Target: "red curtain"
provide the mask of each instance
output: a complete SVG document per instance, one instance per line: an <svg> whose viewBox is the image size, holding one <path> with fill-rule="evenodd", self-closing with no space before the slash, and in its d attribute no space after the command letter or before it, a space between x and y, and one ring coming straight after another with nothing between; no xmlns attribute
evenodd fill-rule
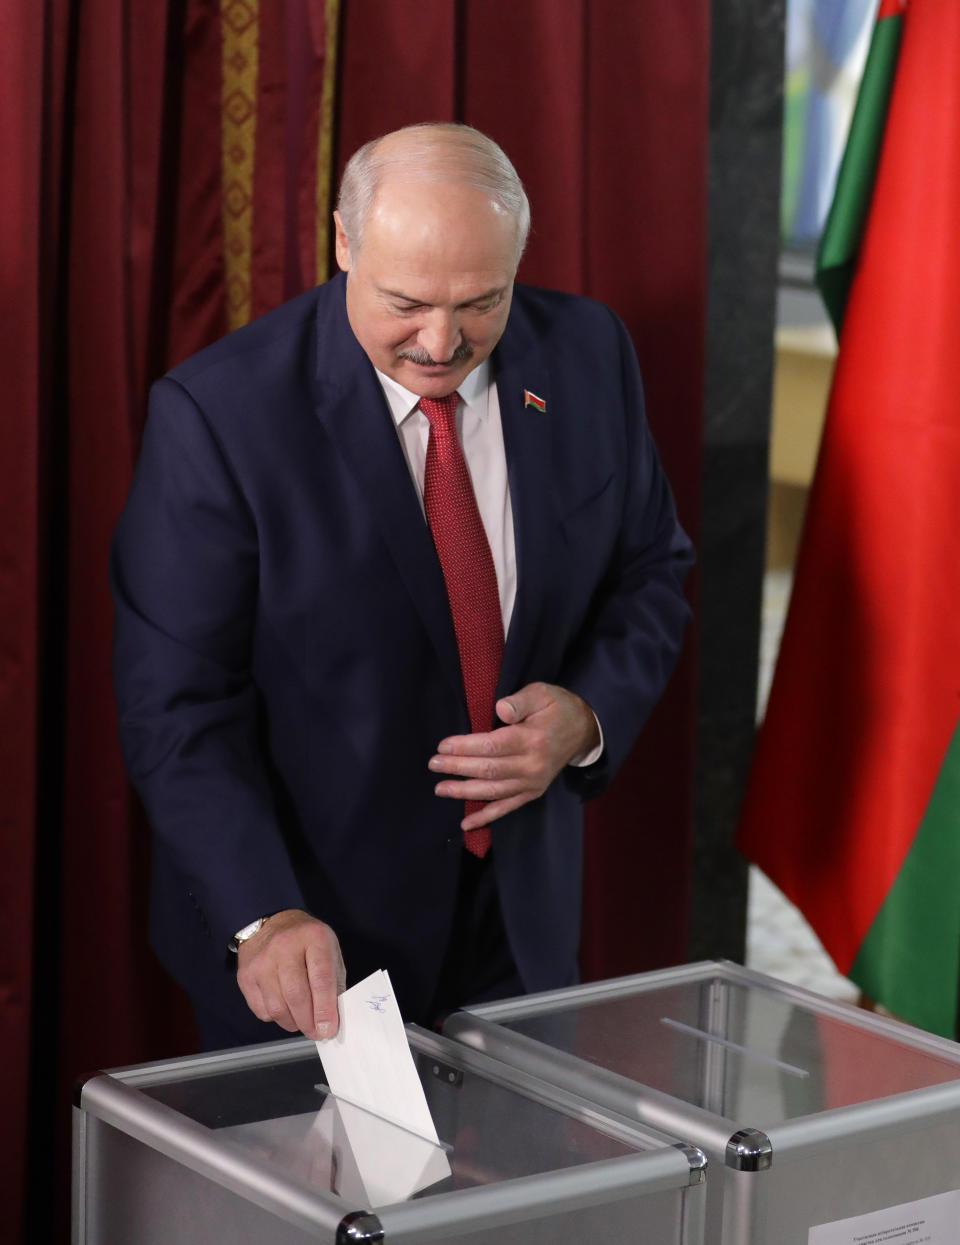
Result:
<svg viewBox="0 0 960 1245"><path fill-rule="evenodd" d="M181 997L155 964L144 936L148 838L120 767L109 675L110 619L105 553L135 459L149 382L175 361L325 275L329 182L359 142L409 121L452 117L475 124L503 142L529 185L535 221L523 278L600 297L617 308L633 334L644 371L652 421L688 528L696 530L702 374L708 2L592 5L586 0L342 0L289 0L269 6L252 0L6 0L0 23L0 356L4 378L0 485L0 1025L5 1123L0 1179L4 1240L66 1238L70 1086L85 1071L187 1051L194 1037ZM693 677L687 659L623 776L591 811L583 968L590 977L683 960L692 767ZM53 1162L61 1176L51 1197Z"/></svg>
<svg viewBox="0 0 960 1245"><path fill-rule="evenodd" d="M11 450L0 457L2 581L0 708L0 780L4 851L0 904L3 915L3 1090L7 1113L0 1190L9 1239L54 1240L65 1236L70 1084L80 1072L185 1045L190 1036L177 997L147 950L143 919L145 848L119 761L109 676L110 616L104 559L109 536L129 480L133 451L131 413L141 405L148 374L159 362L150 334L160 231L158 212L166 69L167 9L157 4L130 22L126 7L111 0L5 5L1 35L4 126L0 178L7 189L1 211L4 400L4 444Z"/></svg>
<svg viewBox="0 0 960 1245"><path fill-rule="evenodd" d="M40 258L41 140L43 117L43 11L39 6L23 5L0 14L0 114L5 119L0 135L0 179L6 190L0 198L0 361L5 379L1 422L4 451L0 459L0 785L0 826L2 849L0 881L0 1094L6 1106L7 1122L0 1172L0 1204L11 1210L14 1231L18 1222L24 1178L27 1101L25 1081L29 1066L35 824L38 629L40 536L36 519L41 397L40 340L41 292Z"/></svg>

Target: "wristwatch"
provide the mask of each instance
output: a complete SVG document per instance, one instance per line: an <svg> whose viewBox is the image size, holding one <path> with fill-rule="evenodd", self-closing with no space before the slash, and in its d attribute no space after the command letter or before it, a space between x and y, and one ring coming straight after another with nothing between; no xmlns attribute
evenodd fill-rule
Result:
<svg viewBox="0 0 960 1245"><path fill-rule="evenodd" d="M261 917L246 925L235 934L228 944L228 950L237 954L240 945L257 933L262 927L267 917Z"/></svg>

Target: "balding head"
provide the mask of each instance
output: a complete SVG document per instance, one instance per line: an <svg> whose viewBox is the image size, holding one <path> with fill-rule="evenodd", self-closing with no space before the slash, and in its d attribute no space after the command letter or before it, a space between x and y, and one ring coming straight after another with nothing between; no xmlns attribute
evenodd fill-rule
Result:
<svg viewBox="0 0 960 1245"><path fill-rule="evenodd" d="M464 127L429 126L399 132L378 141L360 164L365 184L362 200L345 177L340 209L335 213L337 262L346 275L346 311L353 333L375 367L418 396L436 397L453 392L467 374L490 355L506 326L519 256L526 230L525 196L502 152L481 135ZM506 164L521 202L520 214L504 205L503 168Z"/></svg>
<svg viewBox="0 0 960 1245"><path fill-rule="evenodd" d="M453 123L430 123L407 127L367 143L352 156L344 171L337 206L339 221L351 251L356 255L362 245L364 229L381 187L389 183L433 183L470 188L486 194L499 209L514 219L516 240L516 262L520 259L526 242L530 224L529 204L520 179L505 153L495 142L471 127Z"/></svg>

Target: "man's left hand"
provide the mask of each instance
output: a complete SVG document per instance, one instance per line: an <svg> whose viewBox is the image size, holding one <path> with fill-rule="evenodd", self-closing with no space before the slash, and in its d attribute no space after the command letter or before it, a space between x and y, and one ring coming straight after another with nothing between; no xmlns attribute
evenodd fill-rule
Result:
<svg viewBox="0 0 960 1245"><path fill-rule="evenodd" d="M564 766L593 749L600 741L596 718L583 698L558 686L540 682L529 684L495 704L497 716L505 725L489 732L443 738L429 764L430 770L456 776L458 780L446 779L436 784L436 794L443 797L484 802L484 807L464 818L460 826L467 831L490 823L541 795Z"/></svg>

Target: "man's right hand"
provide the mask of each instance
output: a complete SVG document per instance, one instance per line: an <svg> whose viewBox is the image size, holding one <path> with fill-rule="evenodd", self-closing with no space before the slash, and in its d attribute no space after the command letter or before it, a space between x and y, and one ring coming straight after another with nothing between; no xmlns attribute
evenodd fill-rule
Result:
<svg viewBox="0 0 960 1245"><path fill-rule="evenodd" d="M301 1031L305 1036L318 1040L335 1036L339 1024L337 997L345 988L345 970L337 937L330 927L300 909L281 910L268 918L258 932L240 945L238 952L237 980L248 1006L259 1019L276 1023L289 1032Z"/></svg>

